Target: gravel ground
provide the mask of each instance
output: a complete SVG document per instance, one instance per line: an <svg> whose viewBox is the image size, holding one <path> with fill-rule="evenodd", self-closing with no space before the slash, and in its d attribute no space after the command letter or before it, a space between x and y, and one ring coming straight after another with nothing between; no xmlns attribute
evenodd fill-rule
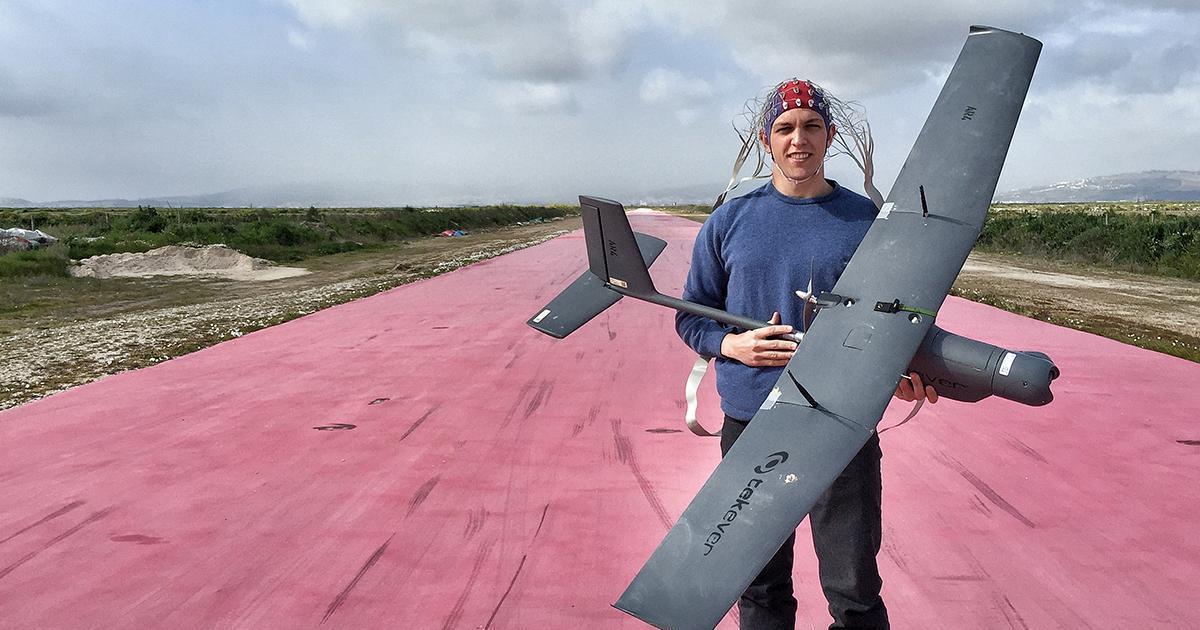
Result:
<svg viewBox="0 0 1200 630"><path fill-rule="evenodd" d="M396 266L389 272L297 290L292 287L273 289L267 285L253 296L217 300L181 306L147 309L58 325L23 328L15 331L0 342L0 409L5 409L115 373L148 366L325 308L549 240L570 230L556 229L489 239L490 243L449 243L442 256Z"/></svg>
<svg viewBox="0 0 1200 630"><path fill-rule="evenodd" d="M1126 343L1200 362L1200 283L1190 280L1155 276L1003 254L973 252L955 283L955 292L960 296L1035 318L1105 336Z"/></svg>

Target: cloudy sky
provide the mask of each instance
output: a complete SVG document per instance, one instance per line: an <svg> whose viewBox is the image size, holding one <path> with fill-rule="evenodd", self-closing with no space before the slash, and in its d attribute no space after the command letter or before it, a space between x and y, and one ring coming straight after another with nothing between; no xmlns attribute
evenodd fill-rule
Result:
<svg viewBox="0 0 1200 630"><path fill-rule="evenodd" d="M0 195L40 201L207 193L243 187L281 185L392 186L399 196L466 193L503 200L532 194L560 200L582 192L619 198L661 188L702 185L721 190L739 145L730 125L748 97L789 76L810 77L842 98L863 103L876 134L878 185L886 194L972 23L982 23L1027 33L1046 44L999 187L1003 190L1082 177L1152 169L1200 170L1200 2L1185 0L965 2L961 0L828 2L700 0L276 0L108 1L0 0ZM830 161L830 175L860 190L861 180L848 158Z"/></svg>

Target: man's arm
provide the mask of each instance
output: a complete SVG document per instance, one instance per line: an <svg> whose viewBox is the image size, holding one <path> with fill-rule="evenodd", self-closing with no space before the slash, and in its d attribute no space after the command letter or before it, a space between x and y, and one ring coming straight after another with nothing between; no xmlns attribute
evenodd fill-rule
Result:
<svg viewBox="0 0 1200 630"><path fill-rule="evenodd" d="M733 329L701 316L679 312L676 316L676 330L685 343L699 354L708 357L726 357L754 367L785 366L796 348L796 343L771 338L792 331L792 326L774 325L738 333ZM713 215L702 227L695 241L690 268L682 299L724 310L727 293L728 274L722 258L720 215ZM771 320L773 324L779 324L779 316L777 312Z"/></svg>
<svg viewBox="0 0 1200 630"><path fill-rule="evenodd" d="M724 310L727 291L728 274L720 257L719 230L716 225L720 218L715 212L703 225L694 242L690 268L685 284L682 299ZM721 357L722 341L733 329L708 318L679 311L676 315L676 330L683 341L701 356L710 357Z"/></svg>

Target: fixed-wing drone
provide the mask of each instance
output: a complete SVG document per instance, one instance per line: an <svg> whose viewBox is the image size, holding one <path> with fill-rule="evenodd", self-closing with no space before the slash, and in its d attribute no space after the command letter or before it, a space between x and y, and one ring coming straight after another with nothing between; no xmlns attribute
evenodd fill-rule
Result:
<svg viewBox="0 0 1200 630"><path fill-rule="evenodd" d="M1035 39L1007 31L975 26L969 36L884 205L832 291L812 298L819 311L767 400L614 606L660 628L713 628L827 488L873 434L903 372L916 371L945 398L973 402L991 395L1038 406L1051 401L1050 383L1059 371L1044 353L1011 351L949 333L932 324L983 225L1042 44ZM662 240L632 231L620 203L580 196L589 269L527 322L534 328L561 339L625 296L708 317L745 331L769 324L658 293L647 269L666 245Z"/></svg>

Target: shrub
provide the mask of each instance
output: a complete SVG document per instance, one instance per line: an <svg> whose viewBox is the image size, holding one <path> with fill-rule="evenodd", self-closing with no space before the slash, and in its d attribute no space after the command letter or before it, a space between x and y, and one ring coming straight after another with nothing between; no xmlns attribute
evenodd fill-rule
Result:
<svg viewBox="0 0 1200 630"><path fill-rule="evenodd" d="M1028 254L1075 260L1173 276L1200 279L1200 240L1195 236L1200 230L1200 216L1178 216L1152 212L1148 215L1106 212L1102 214L1090 214L1075 210L1066 212L1033 212L997 214L988 220L977 243L980 249Z"/></svg>
<svg viewBox="0 0 1200 630"><path fill-rule="evenodd" d="M0 277L13 277L46 275L51 276L67 276L68 258L50 249L37 249L39 250L22 251L0 255Z"/></svg>
<svg viewBox="0 0 1200 630"><path fill-rule="evenodd" d="M137 210L130 215L128 219L128 225L131 230L141 232L160 233L167 227L167 221L154 207L148 206L139 206Z"/></svg>

